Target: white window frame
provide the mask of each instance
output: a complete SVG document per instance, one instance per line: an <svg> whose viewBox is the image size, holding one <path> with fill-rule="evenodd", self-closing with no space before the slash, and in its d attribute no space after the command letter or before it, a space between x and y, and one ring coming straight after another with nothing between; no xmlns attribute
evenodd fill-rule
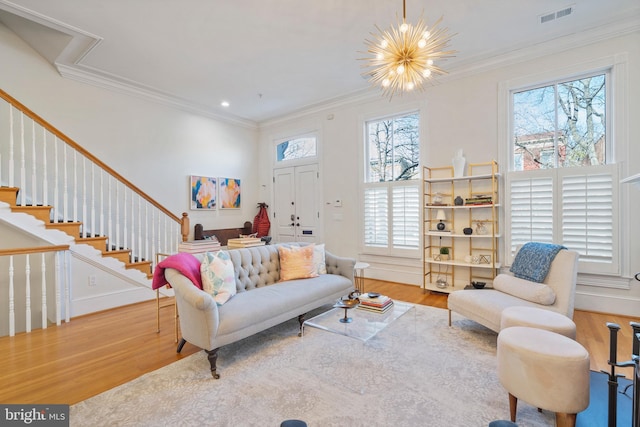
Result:
<svg viewBox="0 0 640 427"><path fill-rule="evenodd" d="M622 160L628 158L627 111L627 55L622 53L554 70L549 70L536 74L499 83L498 111L499 131L499 160L506 170L510 170L513 163L512 128L512 93L557 82L571 80L599 73L607 73L607 123L607 150L606 154L607 164L614 164L614 190L616 199L613 203L615 227L613 234L615 240L613 252L614 262L607 268L599 268L595 265L581 262L578 267L581 278L581 284L602 286L604 282L598 276L629 276L628 266L629 240L619 238L619 230L627 229L629 217L628 206L621 206L622 197L618 177L625 176L627 167ZM511 251L511 231L507 225L502 247L503 257L507 266L514 260ZM511 224L510 209L509 180L510 172L506 172L507 180L505 184L505 224ZM628 289L630 282L626 279L612 281L604 286ZM529 171L539 173L563 174L573 168L560 168L561 170ZM554 201L554 209L560 206L560 195L556 194ZM554 217L558 217L559 213L554 210Z"/></svg>
<svg viewBox="0 0 640 427"><path fill-rule="evenodd" d="M273 139L272 154L272 164L277 168L301 165L315 163L317 163L320 155L320 139L319 132L315 131L310 131L308 132L303 132L297 133L291 136ZM278 162L277 151L279 145L284 142L303 138L314 138L316 142L316 155L292 159L285 159Z"/></svg>
<svg viewBox="0 0 640 427"><path fill-rule="evenodd" d="M418 169L417 179L412 180L377 182L370 183L366 182L368 170L368 139L367 124L371 122L391 119L408 115L416 114L420 117L418 125L420 138L420 158L422 158L423 145L422 141L424 133L424 115L420 108L415 107L392 112L364 117L360 117L360 152L361 164L360 179L361 191L360 214L362 225L360 229L360 252L369 255L379 255L395 257L419 259L422 245L421 227L422 219L422 206L421 186L422 178L420 165ZM386 247L369 245L365 244L365 193L367 188L385 188L387 193L387 216L393 216L393 206L392 201L393 187L414 187L417 193L418 201L418 216L416 232L418 233L418 241L416 249L410 249L393 246L393 221L389 221L389 227Z"/></svg>

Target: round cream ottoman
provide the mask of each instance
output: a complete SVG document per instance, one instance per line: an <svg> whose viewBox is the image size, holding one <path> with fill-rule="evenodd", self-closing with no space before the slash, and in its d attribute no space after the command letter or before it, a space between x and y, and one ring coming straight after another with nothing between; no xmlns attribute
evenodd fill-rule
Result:
<svg viewBox="0 0 640 427"><path fill-rule="evenodd" d="M509 394L511 422L515 422L518 398L535 407L556 413L556 423L558 427L575 426L576 415L588 407L589 401L590 374L589 369L589 354L581 344L565 336L542 329L518 326L504 329L499 333L497 343L498 374L500 382Z"/></svg>
<svg viewBox="0 0 640 427"><path fill-rule="evenodd" d="M525 306L513 306L503 310L501 317L501 322L500 329L516 326L523 326L547 330L558 333L574 340L576 337L576 325L571 319L559 313L548 310Z"/></svg>

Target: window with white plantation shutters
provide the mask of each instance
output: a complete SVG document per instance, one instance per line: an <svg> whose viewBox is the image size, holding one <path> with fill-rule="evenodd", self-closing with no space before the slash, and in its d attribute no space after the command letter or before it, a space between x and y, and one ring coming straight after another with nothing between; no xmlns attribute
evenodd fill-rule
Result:
<svg viewBox="0 0 640 427"><path fill-rule="evenodd" d="M386 248L388 245L388 207L387 186L383 184L378 186L371 187L364 189L364 242L366 246Z"/></svg>
<svg viewBox="0 0 640 427"><path fill-rule="evenodd" d="M365 134L364 149L363 216L363 248L366 253L396 256L419 257L420 232L419 153L420 149L419 134L419 114L414 112L406 114L368 121L364 125Z"/></svg>
<svg viewBox="0 0 640 427"><path fill-rule="evenodd" d="M418 248L420 242L419 239L419 192L417 186L413 185L405 185L401 186L394 186L392 191L393 197L393 231L392 235L394 248L412 249Z"/></svg>
<svg viewBox="0 0 640 427"><path fill-rule="evenodd" d="M523 172L510 174L510 192L511 196L510 217L511 254L515 254L516 247L527 242L535 241L549 243L553 243L553 180L551 176L538 176L550 174L546 171L540 174Z"/></svg>
<svg viewBox="0 0 640 427"><path fill-rule="evenodd" d="M619 269L617 220L618 190L618 179L617 164L575 168L562 168L538 171L512 172L508 175L510 200L507 220L510 225L509 231L510 241L510 257L514 255L517 246L532 241L561 244L580 253L580 271L584 273L616 274Z"/></svg>
<svg viewBox="0 0 640 427"><path fill-rule="evenodd" d="M561 239L564 245L579 252L581 263L591 265L590 269L598 271L609 265L612 273L617 271L614 267L617 263L617 239L615 211L613 207L617 205L617 184L618 180L615 165L587 167L576 170L558 170L562 188L562 199L561 204L562 214ZM600 267L594 265L599 263Z"/></svg>

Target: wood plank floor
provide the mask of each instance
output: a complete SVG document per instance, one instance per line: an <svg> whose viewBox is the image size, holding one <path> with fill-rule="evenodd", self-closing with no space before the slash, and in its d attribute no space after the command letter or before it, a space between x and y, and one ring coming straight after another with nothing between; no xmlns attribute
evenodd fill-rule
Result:
<svg viewBox="0 0 640 427"><path fill-rule="evenodd" d="M179 355L175 352L173 323L173 307L169 298L162 302L160 332L156 333L156 301L142 303L75 318L70 323L11 337L0 337L0 353L4 356L0 368L0 402L7 404L13 403L32 404L76 403L199 351L188 343ZM578 332L577 340L587 348L591 355L591 369L608 371L609 337L606 322L617 322L622 328L619 335L618 360L629 360L631 353L631 331L627 324L633 319L621 316L576 311L574 318ZM376 291L390 296L395 299L446 309L446 295L425 293L418 287L374 280L366 280L366 291ZM617 371L631 378L631 371L627 369ZM203 355L203 370L209 367Z"/></svg>

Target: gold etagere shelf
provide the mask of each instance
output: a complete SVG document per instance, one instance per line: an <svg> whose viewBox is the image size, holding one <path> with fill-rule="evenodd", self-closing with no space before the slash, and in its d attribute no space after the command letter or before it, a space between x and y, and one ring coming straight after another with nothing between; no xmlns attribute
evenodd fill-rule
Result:
<svg viewBox="0 0 640 427"><path fill-rule="evenodd" d="M423 290L447 293L470 286L472 282L485 282L489 288L501 265L498 259L498 243L500 238L499 211L499 181L500 177L497 161L469 164L465 176L454 176L453 166L435 167L423 167L424 218L423 227L424 234L423 261Z"/></svg>

